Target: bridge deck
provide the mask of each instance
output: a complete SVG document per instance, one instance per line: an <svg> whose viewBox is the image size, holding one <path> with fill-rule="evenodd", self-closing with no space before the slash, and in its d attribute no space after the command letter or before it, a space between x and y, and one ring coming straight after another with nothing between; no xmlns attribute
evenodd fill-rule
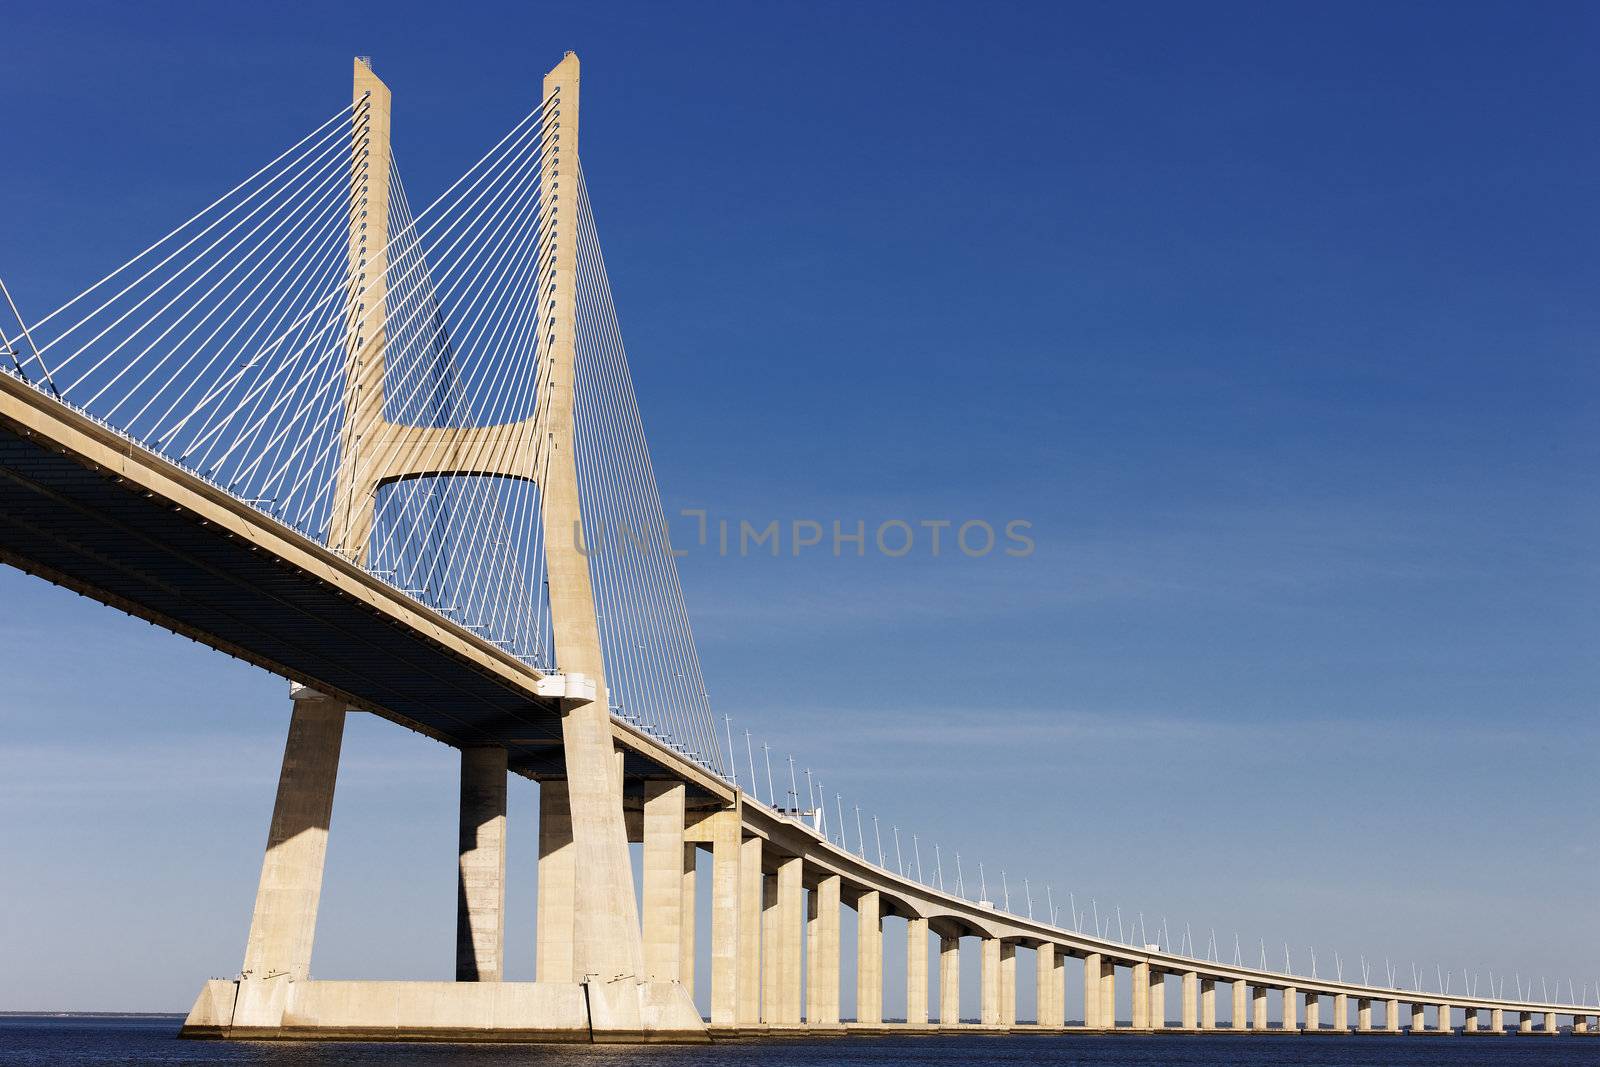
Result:
<svg viewBox="0 0 1600 1067"><path fill-rule="evenodd" d="M512 769L522 774L563 773L558 698L547 694L554 682L452 622L394 591L316 543L11 377L0 373L0 560L290 678L343 697L358 706L450 744L501 743L510 748ZM684 770L670 752L653 753L651 741L619 727L629 775ZM687 777L714 790L722 785L702 772Z"/></svg>

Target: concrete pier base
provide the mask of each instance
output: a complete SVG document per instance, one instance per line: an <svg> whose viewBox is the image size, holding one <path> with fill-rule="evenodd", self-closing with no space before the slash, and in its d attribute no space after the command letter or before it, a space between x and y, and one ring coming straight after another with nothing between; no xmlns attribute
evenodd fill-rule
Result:
<svg viewBox="0 0 1600 1067"><path fill-rule="evenodd" d="M613 983L354 981L285 980L275 985L272 1001L281 1009L277 1023L267 1023L258 1009L249 1020L237 1018L234 1010L245 981L214 980L207 982L179 1033L181 1037L247 1040L315 1040L348 1039L430 1041L569 1042L708 1042L707 1027L678 983L621 981ZM643 1025L625 1029L616 1025L617 1018L643 1019Z"/></svg>

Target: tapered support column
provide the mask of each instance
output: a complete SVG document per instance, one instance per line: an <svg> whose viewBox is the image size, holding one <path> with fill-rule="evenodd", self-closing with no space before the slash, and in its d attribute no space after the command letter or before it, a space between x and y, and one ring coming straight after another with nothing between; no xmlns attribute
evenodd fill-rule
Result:
<svg viewBox="0 0 1600 1067"><path fill-rule="evenodd" d="M500 746L472 746L461 750L460 809L458 852L458 915L456 981L499 982L503 977L506 806L507 798L507 750Z"/></svg>
<svg viewBox="0 0 1600 1067"><path fill-rule="evenodd" d="M644 784L642 887L644 962L645 976L656 981L681 981L684 906L685 812L686 785L680 781L649 779Z"/></svg>
<svg viewBox="0 0 1600 1067"><path fill-rule="evenodd" d="M1425 1032L1426 1028L1425 1019L1425 1006L1420 1003L1413 1003L1411 1007L1411 1024L1410 1029L1413 1034L1419 1034Z"/></svg>
<svg viewBox="0 0 1600 1067"><path fill-rule="evenodd" d="M1269 1029L1268 1012L1268 987L1257 985L1252 988L1252 1015L1251 1028L1256 1031L1263 1032Z"/></svg>
<svg viewBox="0 0 1600 1067"><path fill-rule="evenodd" d="M1183 973L1181 983L1181 1027L1187 1030L1199 1029L1199 977L1197 972L1188 971Z"/></svg>
<svg viewBox="0 0 1600 1067"><path fill-rule="evenodd" d="M1231 1028L1235 1030L1245 1030L1249 1024L1246 1002L1247 994L1247 984L1241 981L1234 981L1231 985L1232 1012L1231 1017Z"/></svg>
<svg viewBox="0 0 1600 1067"><path fill-rule="evenodd" d="M243 979L304 981L309 975L316 919L322 886L326 847L346 711L344 703L305 687L293 689L293 709L242 970ZM235 1025L249 1025L235 1015Z"/></svg>
<svg viewBox="0 0 1600 1067"><path fill-rule="evenodd" d="M1012 942L1001 942L1000 950L999 1024L1009 1029L1017 1024L1017 995L1016 944Z"/></svg>
<svg viewBox="0 0 1600 1067"><path fill-rule="evenodd" d="M679 980L692 999L694 995L696 980L697 941L696 929L698 881L698 846L693 843L686 843L681 852L681 881L679 937Z"/></svg>
<svg viewBox="0 0 1600 1067"><path fill-rule="evenodd" d="M929 1023L928 1000L929 981L928 974L929 939L928 920L921 918L912 918L907 921L906 1009L907 1024L923 1027Z"/></svg>
<svg viewBox="0 0 1600 1067"><path fill-rule="evenodd" d="M574 969L574 910L576 853L573 844L569 794L565 780L542 779L539 784L539 814L536 913L536 981L552 983L570 983L580 980Z"/></svg>
<svg viewBox="0 0 1600 1067"><path fill-rule="evenodd" d="M1101 1028L1100 1003L1099 990L1103 964L1101 955L1097 953L1089 953L1084 956L1083 977L1083 1017L1084 1025L1089 1028Z"/></svg>
<svg viewBox="0 0 1600 1067"><path fill-rule="evenodd" d="M711 956L711 1024L717 1026L731 1026L739 1020L739 982L742 952L742 829L740 812L736 806L716 812L708 820L712 843Z"/></svg>
<svg viewBox="0 0 1600 1067"><path fill-rule="evenodd" d="M1333 1004L1332 1028L1338 1032L1347 1032L1349 1028L1349 1001L1348 994L1334 994Z"/></svg>
<svg viewBox="0 0 1600 1067"><path fill-rule="evenodd" d="M944 1027L953 1027L960 1024L960 938L941 935L939 945L940 980L939 987L939 1026Z"/></svg>
<svg viewBox="0 0 1600 1067"><path fill-rule="evenodd" d="M1057 946L1049 943L1039 945L1036 951L1036 1000L1035 1019L1039 1026L1057 1028L1064 1025L1064 995L1061 981L1064 976L1062 958Z"/></svg>
<svg viewBox="0 0 1600 1067"><path fill-rule="evenodd" d="M1298 1031L1300 1027L1300 994L1296 986L1285 987L1283 994L1282 1019L1281 1028L1286 1031Z"/></svg>
<svg viewBox="0 0 1600 1067"><path fill-rule="evenodd" d="M763 963L766 953L762 935L761 922L764 894L762 867L763 841L758 836L742 840L740 847L740 872L738 965L738 1023L742 1026L756 1026L761 1022Z"/></svg>
<svg viewBox="0 0 1600 1067"><path fill-rule="evenodd" d="M1370 1032L1372 1028L1372 1001L1368 998L1359 998L1357 1010L1358 1020L1357 1026L1360 1032Z"/></svg>
<svg viewBox="0 0 1600 1067"><path fill-rule="evenodd" d="M863 891L857 899L856 1021L862 1024L877 1025L882 1022L883 977L883 937L880 894L876 891Z"/></svg>
<svg viewBox="0 0 1600 1067"><path fill-rule="evenodd" d="M1505 1031L1505 1027L1504 1010L1500 1008L1492 1008L1490 1011L1490 1028L1492 1032L1498 1035L1503 1035Z"/></svg>
<svg viewBox="0 0 1600 1067"><path fill-rule="evenodd" d="M1150 1014L1150 965L1145 962L1135 962L1131 968L1131 996L1132 1028L1136 1030L1147 1030L1151 1027Z"/></svg>
<svg viewBox="0 0 1600 1067"><path fill-rule="evenodd" d="M840 1023L840 877L829 873L821 877L811 896L815 936L810 945L808 988L812 993L807 1020L811 1025L836 1026Z"/></svg>
<svg viewBox="0 0 1600 1067"><path fill-rule="evenodd" d="M983 938L980 942L980 1024L987 1027L1001 1026L1001 1002L1002 994L1001 969L1002 943L996 938Z"/></svg>
<svg viewBox="0 0 1600 1067"><path fill-rule="evenodd" d="M1313 992L1308 992L1305 996L1305 1015L1304 1028L1309 1031L1315 1031L1320 1029L1320 994Z"/></svg>
<svg viewBox="0 0 1600 1067"><path fill-rule="evenodd" d="M767 878L764 941L763 1019L768 1025L797 1026L801 1015L802 860L798 857L785 857L778 860L776 877Z"/></svg>
<svg viewBox="0 0 1600 1067"><path fill-rule="evenodd" d="M1216 983L1214 979L1204 977L1200 982L1200 1027L1207 1030L1215 1029L1217 1025L1216 998Z"/></svg>
<svg viewBox="0 0 1600 1067"><path fill-rule="evenodd" d="M1399 1032L1401 1028L1400 1021L1400 1002L1396 999L1389 999L1385 1005L1385 1029L1390 1032Z"/></svg>

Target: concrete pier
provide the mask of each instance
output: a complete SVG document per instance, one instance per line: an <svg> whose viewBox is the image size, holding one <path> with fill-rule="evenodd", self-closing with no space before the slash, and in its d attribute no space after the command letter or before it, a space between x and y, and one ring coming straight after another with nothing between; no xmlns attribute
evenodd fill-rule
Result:
<svg viewBox="0 0 1600 1067"><path fill-rule="evenodd" d="M960 941L958 937L941 935L939 945L939 1024L943 1029L960 1025Z"/></svg>
<svg viewBox="0 0 1600 1067"><path fill-rule="evenodd" d="M456 981L498 982L503 978L506 807L507 801L507 750L501 746L475 746L461 749L460 814L458 853L458 911Z"/></svg>
<svg viewBox="0 0 1600 1067"><path fill-rule="evenodd" d="M876 1025L882 1023L883 975L883 937L880 894L876 890L861 893L856 902L857 915L856 1018L858 1023Z"/></svg>
<svg viewBox="0 0 1600 1067"><path fill-rule="evenodd" d="M923 918L912 918L907 921L906 1011L908 1025L925 1027L929 1022L928 994L929 990L928 962L929 956L929 934L928 921Z"/></svg>

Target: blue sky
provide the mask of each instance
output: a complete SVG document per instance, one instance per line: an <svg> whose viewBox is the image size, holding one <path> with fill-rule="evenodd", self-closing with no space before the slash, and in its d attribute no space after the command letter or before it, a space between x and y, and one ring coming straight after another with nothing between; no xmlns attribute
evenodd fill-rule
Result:
<svg viewBox="0 0 1600 1067"><path fill-rule="evenodd" d="M1580 4L1109 5L455 5L315 6L67 3L8 14L7 167L0 171L0 270L32 318L54 307L292 142L348 99L349 56L367 54L395 92L395 148L414 200L428 199L529 107L543 71L570 47L584 58L583 159L666 505L749 522L1030 521L1033 555L728 558L695 550L681 568L718 714L820 770L829 790L994 872L1173 924L1320 954L1595 982L1597 852L1592 827L1597 618L1596 398L1595 9ZM0 1009L185 1009L205 976L238 970L287 714L281 681L10 570L0 574L0 956ZM315 966L325 976L447 977L453 967L455 762L443 747L358 715L348 733ZM511 973L531 976L532 787L514 788Z"/></svg>

